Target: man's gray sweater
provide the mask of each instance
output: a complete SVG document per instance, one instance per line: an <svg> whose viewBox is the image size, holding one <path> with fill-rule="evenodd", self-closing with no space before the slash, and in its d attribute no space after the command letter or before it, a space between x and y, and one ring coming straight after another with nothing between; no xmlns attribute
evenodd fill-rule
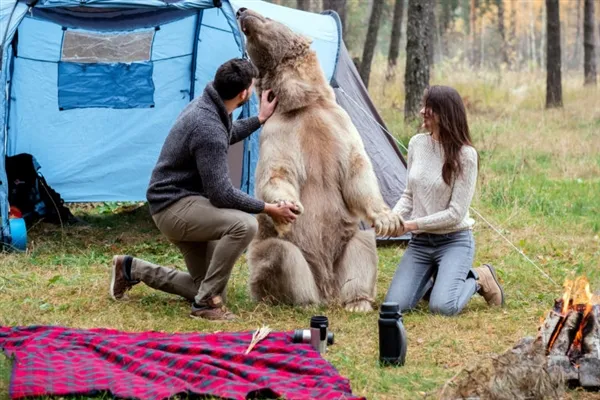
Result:
<svg viewBox="0 0 600 400"><path fill-rule="evenodd" d="M259 119L255 117L233 122L223 102L210 82L206 87L202 96L190 102L178 117L166 139L151 177L146 197L148 201L151 214L155 214L184 197L194 195L205 196L215 207L236 209L250 213L259 213L263 211L265 203L250 196L234 187L229 176L227 155L229 146L246 138L260 127Z"/></svg>

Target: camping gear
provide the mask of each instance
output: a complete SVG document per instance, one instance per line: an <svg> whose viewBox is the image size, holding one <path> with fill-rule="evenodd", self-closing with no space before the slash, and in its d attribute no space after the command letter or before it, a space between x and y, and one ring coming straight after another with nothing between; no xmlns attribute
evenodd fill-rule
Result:
<svg viewBox="0 0 600 400"><path fill-rule="evenodd" d="M272 332L263 340L257 343L249 354L244 354L253 332L179 333L151 332L125 332L106 328L82 329L53 326L0 327L0 346L8 357L14 358L9 389L10 399L43 396L96 395L107 390L115 398L160 399L186 394L196 397L214 397L231 399L266 398L360 399L353 395L348 379L341 376L332 364L323 358L310 345L292 344L292 332Z"/></svg>
<svg viewBox="0 0 600 400"><path fill-rule="evenodd" d="M327 350L328 322L328 318L325 316L311 316L310 327L311 337L310 342L312 347L320 353L325 353Z"/></svg>
<svg viewBox="0 0 600 400"><path fill-rule="evenodd" d="M293 340L292 338L293 343L311 343L311 331L308 329L298 329L293 331ZM327 337L327 345L334 345L334 333L328 330Z"/></svg>
<svg viewBox="0 0 600 400"><path fill-rule="evenodd" d="M339 18L332 10L319 14L297 10L258 0L104 0L85 2L78 0L3 0L0 4L0 138L0 230L4 240L10 242L5 157L25 153L33 155L43 167L42 171L48 183L68 202L144 201L147 184L165 138L178 115L189 102L202 94L204 87L213 77L218 66L229 59L245 56L245 40L235 19L237 8L246 7L285 24L309 38L340 105L346 110L359 131L374 167L385 200L390 207L398 201L406 184L406 163L395 142L384 129L383 121L377 112L343 43ZM254 173L258 155L260 130L230 149L229 156L231 179L234 185L249 194L254 194ZM233 119L258 115L259 98L254 94L248 103L233 112Z"/></svg>
<svg viewBox="0 0 600 400"><path fill-rule="evenodd" d="M10 227L12 234L12 241L10 245L15 249L21 251L25 251L27 246L27 230L25 220L22 218L11 218L9 221Z"/></svg>
<svg viewBox="0 0 600 400"><path fill-rule="evenodd" d="M407 349L407 336L403 324L399 304L394 302L384 302L380 308L380 317L378 321L379 333L379 341L380 363L383 365L396 365L400 366L404 365Z"/></svg>
<svg viewBox="0 0 600 400"><path fill-rule="evenodd" d="M9 213L9 218L22 218L22 216L23 216L21 212L18 208L14 206L10 206Z"/></svg>
<svg viewBox="0 0 600 400"><path fill-rule="evenodd" d="M78 223L79 221L64 204L64 199L46 182L45 178L39 171L41 167L33 155L23 153L12 156L6 157L6 169L9 192L8 201L12 208L16 208L25 220L27 225L31 226L40 219L53 224L64 225Z"/></svg>

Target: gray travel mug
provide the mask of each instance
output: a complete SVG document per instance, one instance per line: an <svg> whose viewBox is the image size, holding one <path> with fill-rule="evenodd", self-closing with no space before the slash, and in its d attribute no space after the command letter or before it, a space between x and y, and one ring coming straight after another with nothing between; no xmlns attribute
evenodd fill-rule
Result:
<svg viewBox="0 0 600 400"><path fill-rule="evenodd" d="M311 343L312 347L320 353L325 353L327 349L328 327L328 320L326 316L313 316L310 321Z"/></svg>

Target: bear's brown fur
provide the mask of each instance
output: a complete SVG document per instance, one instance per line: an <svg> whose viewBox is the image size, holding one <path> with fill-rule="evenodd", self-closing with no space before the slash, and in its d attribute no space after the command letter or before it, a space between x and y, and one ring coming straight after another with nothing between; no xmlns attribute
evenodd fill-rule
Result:
<svg viewBox="0 0 600 400"><path fill-rule="evenodd" d="M400 217L392 212L382 198L371 162L366 153L360 136L348 115L336 102L334 93L327 81L309 41L278 22L268 19L253 11L244 9L237 12L240 25L247 38L247 52L260 73L255 86L259 96L263 90L271 89L279 101L275 111L261 131L259 158L256 173L256 196L267 202L287 201L295 203L300 208L300 215L292 225L277 225L266 215L259 215L259 232L249 247L250 288L252 299L298 305L338 303L353 311L369 311L374 298L378 263L375 234L386 235L401 227ZM375 226L375 232L358 230L361 219Z"/></svg>

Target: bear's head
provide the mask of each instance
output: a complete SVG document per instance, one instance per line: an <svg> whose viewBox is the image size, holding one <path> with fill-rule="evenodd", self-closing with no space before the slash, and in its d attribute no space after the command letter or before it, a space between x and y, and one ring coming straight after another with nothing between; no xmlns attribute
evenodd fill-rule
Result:
<svg viewBox="0 0 600 400"><path fill-rule="evenodd" d="M278 99L277 111L282 112L291 111L314 103L321 98L333 99L333 93L326 81L315 52L310 49L311 41L303 36L294 32L284 24L265 17L255 11L240 7L236 15L242 31L247 38L246 45L248 54L253 63L258 69L260 76L257 86L258 91L270 88Z"/></svg>
<svg viewBox="0 0 600 400"><path fill-rule="evenodd" d="M247 50L250 57L260 72L270 71L274 69L286 59L294 59L305 54L309 49L311 42L306 38L293 32L290 28L279 22L263 16L255 11L244 8L240 8L236 14L240 24L241 29L247 39Z"/></svg>

